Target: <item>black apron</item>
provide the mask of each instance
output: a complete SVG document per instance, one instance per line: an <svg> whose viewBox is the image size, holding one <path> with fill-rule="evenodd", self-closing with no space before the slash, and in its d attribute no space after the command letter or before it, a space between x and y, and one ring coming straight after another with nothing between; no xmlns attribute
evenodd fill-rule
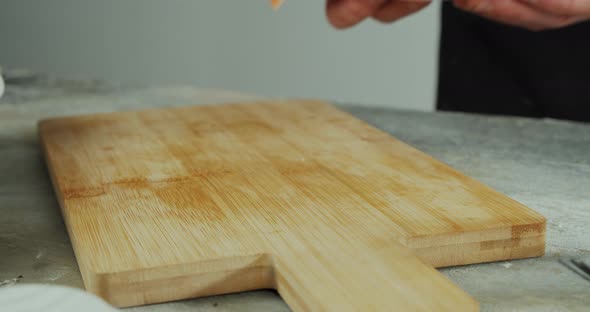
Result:
<svg viewBox="0 0 590 312"><path fill-rule="evenodd" d="M588 22L556 30L534 32L493 22L457 9L450 3L444 2L442 13L442 29L439 60L439 75L437 109L447 111L460 111L487 114L545 117L582 121L590 121L590 23Z"/></svg>

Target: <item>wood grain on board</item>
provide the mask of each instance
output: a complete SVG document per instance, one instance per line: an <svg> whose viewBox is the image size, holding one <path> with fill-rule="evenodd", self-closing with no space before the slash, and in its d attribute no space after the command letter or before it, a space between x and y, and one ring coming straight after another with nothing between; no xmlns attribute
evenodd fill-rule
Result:
<svg viewBox="0 0 590 312"><path fill-rule="evenodd" d="M294 310L415 310L477 310L477 303L430 266L437 267L538 256L544 254L545 220L541 215L438 161L326 103L311 101L265 102L174 108L50 119L40 122L40 136L51 175L87 290L121 307L263 288L275 288Z"/></svg>

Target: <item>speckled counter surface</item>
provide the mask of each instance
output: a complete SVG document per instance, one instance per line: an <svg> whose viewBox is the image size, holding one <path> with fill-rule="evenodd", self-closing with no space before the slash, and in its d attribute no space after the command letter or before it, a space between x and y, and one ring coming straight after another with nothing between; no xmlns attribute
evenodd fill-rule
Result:
<svg viewBox="0 0 590 312"><path fill-rule="evenodd" d="M479 301L484 311L590 311L590 281L566 268L559 260L573 257L584 259L590 263L590 124L571 123L561 121L498 117L485 117L463 114L413 112L342 105L344 109L517 200L545 215L547 219L547 255L541 258L443 269L444 273ZM40 152L36 135L36 123L39 119L52 116L135 109L160 106L202 104L254 100L258 97L228 92L185 87L134 88L108 86L92 81L64 81L32 77L24 77L13 81L0 101L0 284L25 283L47 283L83 287L74 256ZM289 311L278 295L269 290L183 301L130 309L138 311Z"/></svg>

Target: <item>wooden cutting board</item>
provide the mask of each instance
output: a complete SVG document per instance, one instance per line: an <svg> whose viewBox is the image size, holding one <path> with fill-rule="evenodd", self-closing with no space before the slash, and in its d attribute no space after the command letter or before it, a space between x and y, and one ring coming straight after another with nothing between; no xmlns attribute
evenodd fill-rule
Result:
<svg viewBox="0 0 590 312"><path fill-rule="evenodd" d="M326 103L310 101L286 101L177 108L60 118L40 122L40 135L48 165L86 288L113 304L122 307L264 288L275 288L293 310L374 310L477 311L477 303L432 267L539 256L544 253L545 219L534 211Z"/></svg>

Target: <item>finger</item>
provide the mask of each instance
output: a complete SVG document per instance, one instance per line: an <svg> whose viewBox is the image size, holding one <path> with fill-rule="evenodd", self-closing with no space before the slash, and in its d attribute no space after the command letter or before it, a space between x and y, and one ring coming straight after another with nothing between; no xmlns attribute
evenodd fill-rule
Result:
<svg viewBox="0 0 590 312"><path fill-rule="evenodd" d="M376 10L382 6L387 0L328 0L326 9L329 22L336 28L345 28L353 26L367 18L373 15Z"/></svg>
<svg viewBox="0 0 590 312"><path fill-rule="evenodd" d="M530 6L538 10L548 13L556 15L571 16L590 16L590 0L520 0L526 3Z"/></svg>
<svg viewBox="0 0 590 312"><path fill-rule="evenodd" d="M381 7L373 14L373 18L381 22L388 23L393 22L401 18L414 13L428 6L432 2L429 0L394 0L386 3Z"/></svg>
<svg viewBox="0 0 590 312"><path fill-rule="evenodd" d="M573 22L573 18L551 14L541 11L536 10L518 0L453 0L454 4L461 9L477 14L495 21L510 25L522 27L535 31L553 28L563 27Z"/></svg>

